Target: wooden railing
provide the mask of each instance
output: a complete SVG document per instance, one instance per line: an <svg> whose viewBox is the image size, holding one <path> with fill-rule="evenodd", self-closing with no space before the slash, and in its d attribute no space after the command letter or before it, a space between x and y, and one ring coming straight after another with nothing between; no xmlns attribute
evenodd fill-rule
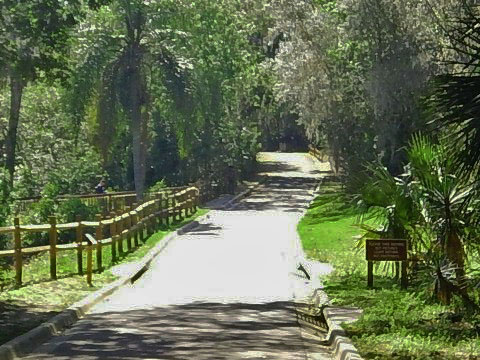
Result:
<svg viewBox="0 0 480 360"><path fill-rule="evenodd" d="M199 180L192 185L199 189L200 196L199 203L204 204L211 200L215 199L220 195L226 192L225 186L223 186L219 182L215 182L210 180Z"/></svg>
<svg viewBox="0 0 480 360"><path fill-rule="evenodd" d="M126 206L132 206L136 199L136 193L133 191L126 191L122 192L115 192L100 194L65 195L58 196L57 198L60 202L69 200L70 199L79 199L88 205L98 205L103 210L105 214L117 210ZM37 202L41 199L41 195L36 197L16 199L15 204L15 210L17 214L26 211L28 207ZM180 187L169 187L161 190L162 193L171 194L185 189L189 186L182 186ZM157 193L146 193L145 198L149 198Z"/></svg>
<svg viewBox="0 0 480 360"><path fill-rule="evenodd" d="M116 261L120 255L124 253L124 242L129 251L136 247L162 225L167 225L175 221L180 221L196 212L199 201L199 190L193 186L170 194L160 193L152 194L140 205L134 204L116 212L112 212L105 220L100 213L96 215L95 221L82 221L77 217L76 221L71 223L57 224L57 219L54 215L49 218L49 224L35 225L22 225L18 216L14 220L14 226L0 227L0 234L11 234L13 238L14 249L0 251L0 257L13 257L15 268L15 282L17 286L22 285L23 257L27 255L49 252L50 266L50 276L54 281L57 277L57 251L77 250L77 265L79 274L83 274L83 250L87 250L87 282L91 285L93 254L94 249L96 253L96 266L98 271L103 271L102 249L106 246L111 246L112 262ZM22 233L40 233L48 233L49 245L33 247L22 247ZM59 231L75 230L76 238L75 243L61 244L57 243ZM87 233L86 229L94 229L95 236Z"/></svg>
<svg viewBox="0 0 480 360"><path fill-rule="evenodd" d="M328 154L327 154L323 151L318 149L311 145L309 145L309 153L313 156L319 160L323 162L328 161Z"/></svg>

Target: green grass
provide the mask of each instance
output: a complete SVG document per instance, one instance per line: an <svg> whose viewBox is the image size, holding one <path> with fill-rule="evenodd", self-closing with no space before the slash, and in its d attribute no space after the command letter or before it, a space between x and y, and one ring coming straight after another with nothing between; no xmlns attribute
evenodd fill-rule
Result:
<svg viewBox="0 0 480 360"><path fill-rule="evenodd" d="M0 294L0 344L10 340L37 326L48 319L86 296L90 293L99 289L118 278L110 271L112 265L126 264L140 260L168 234L196 218L207 213L208 209L198 209L197 213L181 222L176 223L162 229L146 239L139 247L123 254L114 264L111 259L111 247L106 245L103 249L103 264L106 270L100 273L96 270L93 276L93 287L87 285L85 276L77 275L76 251L59 252L57 259L57 268L58 280L54 281L49 279L49 261L48 254L42 254L30 259L28 263L24 265L24 286L18 289L8 286ZM8 270L3 272L8 279L13 278L15 272ZM84 270L86 267L86 254L84 254Z"/></svg>
<svg viewBox="0 0 480 360"><path fill-rule="evenodd" d="M355 243L354 236L360 233L357 223L359 218L356 210L351 204L349 199L338 184L329 182L322 184L322 194L312 202L307 213L301 220L297 228L299 234L302 241L303 248L307 256L325 262L332 264L337 270L349 275L353 272L361 270L364 263L364 254L353 250Z"/></svg>
<svg viewBox="0 0 480 360"><path fill-rule="evenodd" d="M323 185L323 191L312 204L305 216L297 227L307 256L322 261L331 263L335 269L324 281L324 289L333 303L338 305L359 307L363 309L363 315L358 322L343 325L364 359L421 360L480 359L480 318L466 315L460 321L452 320L449 316L456 309L437 304L428 297L428 289L410 287L407 291L401 290L397 281L387 276L379 266L375 272L375 290L366 289L366 264L364 251L359 252L354 249L355 243L353 236L361 234L361 230L357 227L358 213L338 184L327 183Z"/></svg>
<svg viewBox="0 0 480 360"><path fill-rule="evenodd" d="M175 223L167 227L165 226L160 230L147 239L137 248L133 248L131 252L127 252L127 247L125 239L123 245L124 253L118 257L114 263L112 260L111 245L104 246L102 249L102 264L104 269L108 269L115 265L126 262L134 261L141 258L167 234L177 229L199 216L203 215L209 211L205 209L198 209L197 213L181 222ZM24 264L22 277L24 285L33 284L50 280L49 253L43 253L39 255L32 257ZM76 275L78 272L76 251L71 250L67 251L61 251L57 253L57 277L62 278ZM12 289L14 282L15 273L12 267L0 270L0 277L3 278L4 285L6 290ZM86 251L83 251L83 269L85 272L86 266ZM95 251L94 253L94 272L96 266ZM94 279L98 276L94 275Z"/></svg>

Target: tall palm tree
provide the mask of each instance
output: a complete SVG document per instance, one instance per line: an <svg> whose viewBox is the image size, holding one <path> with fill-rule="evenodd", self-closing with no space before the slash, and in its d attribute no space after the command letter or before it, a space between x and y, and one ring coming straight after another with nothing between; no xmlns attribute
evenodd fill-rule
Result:
<svg viewBox="0 0 480 360"><path fill-rule="evenodd" d="M135 189L139 200L143 197L145 181L147 124L150 113L150 95L147 87L148 77L148 69L152 66L162 67L164 77L164 84L170 91L176 103L184 104L187 96L186 73L178 64L177 59L167 46L168 38L162 30L162 20L166 19L169 13L174 14L168 6L174 3L169 1L149 3L139 0L116 0L110 6L112 23L117 24L109 35L101 34L102 45L90 54L93 61L84 61L85 65L77 87L83 90L87 97L98 87L99 107L97 115L101 133L99 137L106 141L102 152L106 153L110 136L109 130L115 129L114 124L117 120L119 104L130 124ZM92 73L99 78L101 86L97 86L95 81L91 81ZM80 99L81 104L76 104L76 108L84 106L85 99ZM165 3L166 9L160 8ZM92 66L97 68L92 72ZM79 101L77 96L74 100Z"/></svg>

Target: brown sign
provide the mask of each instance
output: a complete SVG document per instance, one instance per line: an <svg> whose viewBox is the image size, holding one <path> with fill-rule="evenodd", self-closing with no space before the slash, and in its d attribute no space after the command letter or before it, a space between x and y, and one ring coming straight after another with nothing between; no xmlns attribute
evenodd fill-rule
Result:
<svg viewBox="0 0 480 360"><path fill-rule="evenodd" d="M403 261L407 260L407 240L396 240L384 239L374 240L370 239L366 241L366 260L371 261Z"/></svg>

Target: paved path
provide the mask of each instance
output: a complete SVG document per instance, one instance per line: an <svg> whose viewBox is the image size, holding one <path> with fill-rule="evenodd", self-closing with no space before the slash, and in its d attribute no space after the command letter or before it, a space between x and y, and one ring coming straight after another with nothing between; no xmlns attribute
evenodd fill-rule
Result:
<svg viewBox="0 0 480 360"><path fill-rule="evenodd" d="M330 359L328 349L319 345L318 340L299 327L295 318L294 301L300 301L310 289L296 271L297 262L302 259L296 225L309 201L322 170L321 165L306 154L290 154L271 153L262 155L265 160L262 170L269 174L269 180L250 196L230 211L213 210L199 227L174 241L156 258L150 270L133 285L122 289L103 303L96 306L91 313L63 335L57 337L37 350L30 359L195 359ZM328 271L327 267L319 266L320 271Z"/></svg>

